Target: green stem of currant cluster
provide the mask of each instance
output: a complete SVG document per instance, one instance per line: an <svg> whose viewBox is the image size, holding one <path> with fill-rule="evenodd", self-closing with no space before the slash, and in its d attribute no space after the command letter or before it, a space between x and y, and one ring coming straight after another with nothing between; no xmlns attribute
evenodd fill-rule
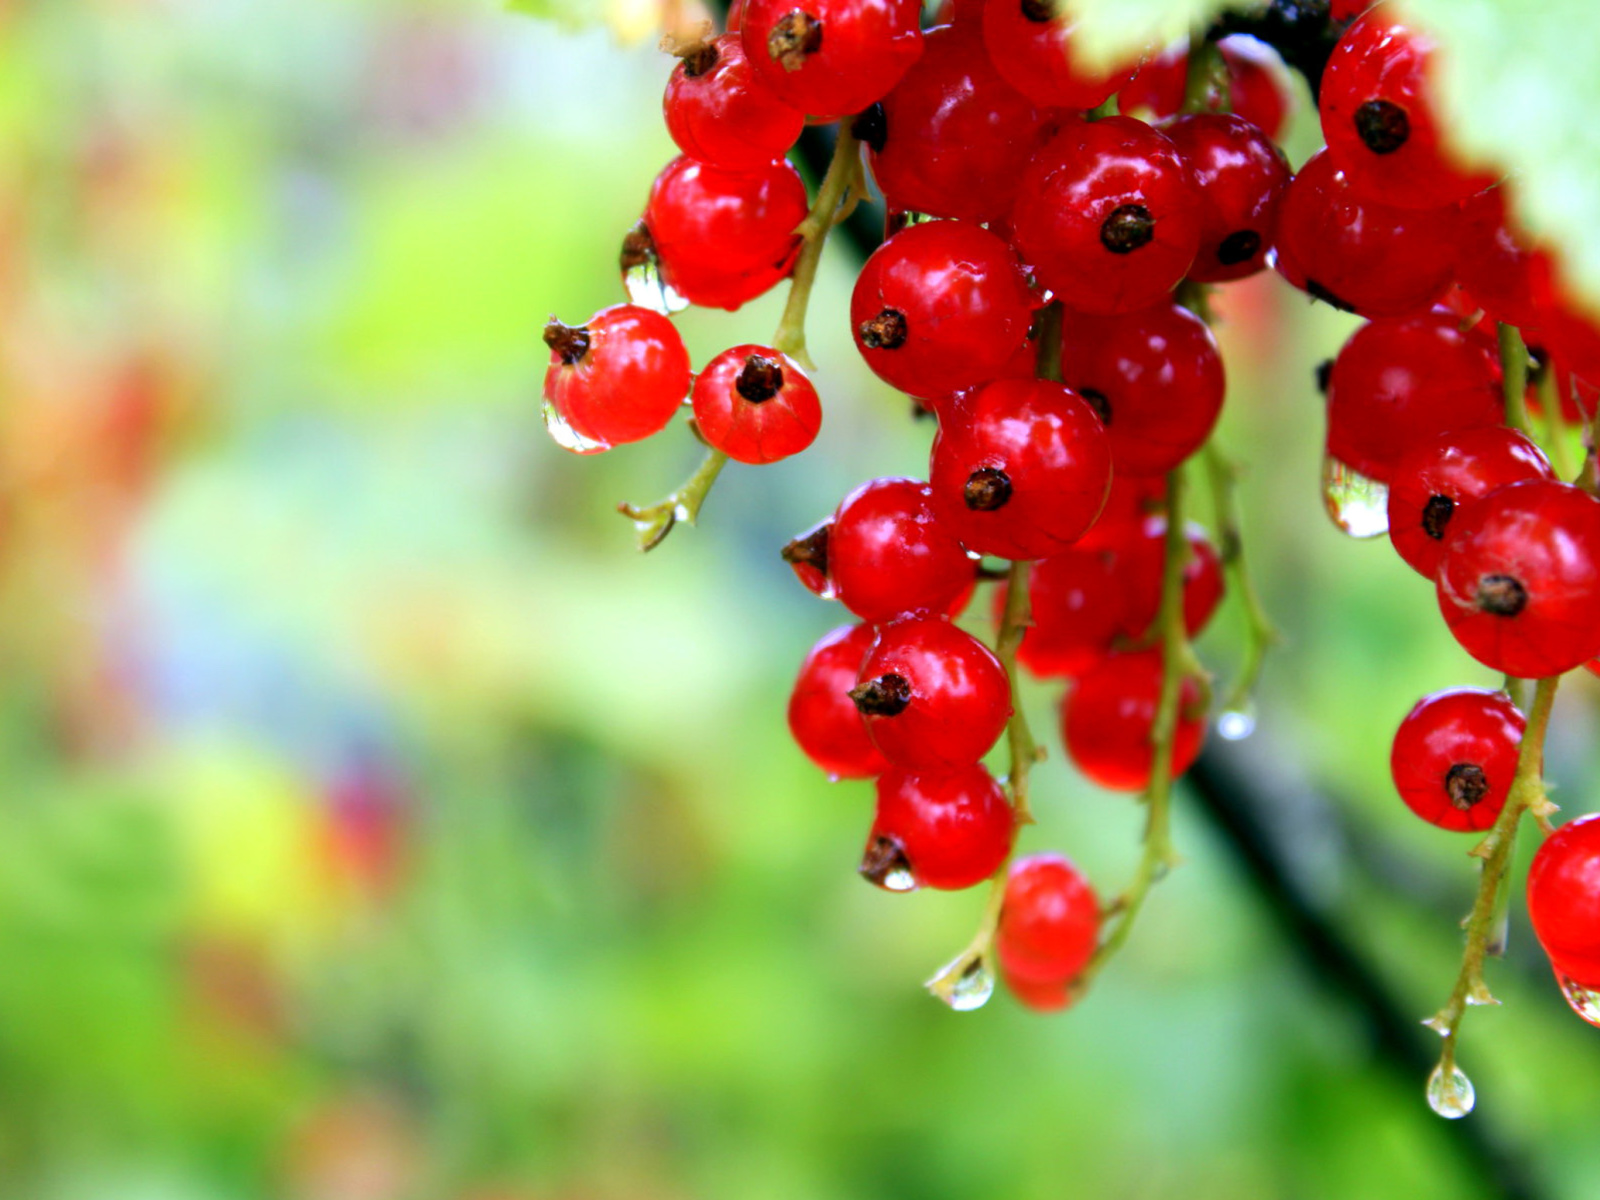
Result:
<svg viewBox="0 0 1600 1200"><path fill-rule="evenodd" d="M1213 506L1215 532L1219 541L1219 556L1230 593L1238 598L1245 620L1245 648L1237 673L1223 698L1222 711L1245 711L1255 689L1269 649L1282 638L1263 605L1247 567L1236 490L1239 467L1224 454L1213 439L1206 444L1203 454Z"/></svg>
<svg viewBox="0 0 1600 1200"><path fill-rule="evenodd" d="M1190 678L1204 680L1205 674L1190 645L1185 624L1183 581L1189 550L1185 524L1185 471L1181 465L1169 474L1164 565L1158 623L1162 653L1163 672L1159 697L1150 737L1152 748L1151 778L1144 795L1147 811L1142 853L1131 884L1107 911L1106 917L1115 922L1072 987L1075 994L1085 991L1098 973L1125 943L1152 886L1180 861L1171 844L1170 815L1173 746L1178 725L1183 683Z"/></svg>
<svg viewBox="0 0 1600 1200"><path fill-rule="evenodd" d="M1520 747L1514 777L1503 809L1489 832L1470 853L1482 861L1479 885L1472 909L1466 923L1466 946L1456 984L1444 1007L1424 1023L1444 1037L1444 1043L1438 1067L1447 1091L1451 1089L1460 1024L1469 1005L1496 1003L1482 978L1483 963L1490 949L1496 925L1495 918L1522 815L1528 811L1547 829L1547 815L1554 808L1547 799L1542 774L1543 746L1559 678L1554 676L1538 680Z"/></svg>
<svg viewBox="0 0 1600 1200"><path fill-rule="evenodd" d="M823 248L831 230L848 212L846 202L854 184L859 189L861 165L857 138L841 123L831 162L808 213L796 231L804 241L793 268L787 301L771 345L809 369L815 369L806 349L805 319ZM663 499L646 507L620 503L617 510L635 523L640 551L648 551L658 546L681 520L694 525L707 495L729 460L727 454L711 448L695 471L682 485Z"/></svg>
<svg viewBox="0 0 1600 1200"><path fill-rule="evenodd" d="M1536 386L1541 412L1544 443L1558 476L1564 479L1572 479L1577 468L1572 460L1569 433L1562 409L1555 368L1547 362Z"/></svg>
<svg viewBox="0 0 1600 1200"><path fill-rule="evenodd" d="M1180 112L1187 114L1206 112L1208 95L1214 86L1221 92L1221 111L1231 111L1231 99L1227 75L1217 46L1206 38L1204 28L1198 27L1191 31L1187 58L1184 96Z"/></svg>
<svg viewBox="0 0 1600 1200"><path fill-rule="evenodd" d="M1532 439L1525 398L1528 363L1527 351L1519 330L1513 326L1502 323L1498 327L1498 342L1502 368L1505 423Z"/></svg>

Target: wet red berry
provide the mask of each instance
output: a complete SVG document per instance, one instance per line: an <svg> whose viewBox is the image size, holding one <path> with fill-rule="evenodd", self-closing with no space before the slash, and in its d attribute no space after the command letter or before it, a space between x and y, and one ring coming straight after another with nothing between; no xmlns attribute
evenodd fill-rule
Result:
<svg viewBox="0 0 1600 1200"><path fill-rule="evenodd" d="M668 132L683 153L704 164L727 170L755 169L782 158L799 137L804 125L804 114L779 100L753 73L738 35L726 34L701 45L683 57L670 76L662 104Z"/></svg>
<svg viewBox="0 0 1600 1200"><path fill-rule="evenodd" d="M759 464L774 462L807 449L821 426L822 414L817 392L797 363L771 347L749 344L731 348L710 361L695 381L692 398L696 424L708 444L742 463Z"/></svg>
<svg viewBox="0 0 1600 1200"><path fill-rule="evenodd" d="M561 446L580 453L598 452L616 444L642 440L659 431L670 421L687 395L690 378L690 359L679 334L668 319L652 311L632 305L620 305L599 311L580 327L567 327L552 317L543 336L552 353L543 388L547 425Z"/></svg>
<svg viewBox="0 0 1600 1200"><path fill-rule="evenodd" d="M1262 270L1276 232L1279 208L1290 179L1290 171L1281 151L1259 128L1232 114L1204 114L1179 118L1164 128L1186 165L1200 204L1200 247L1187 275L1196 282L1221 282L1245 277Z"/></svg>
<svg viewBox="0 0 1600 1200"><path fill-rule="evenodd" d="M937 517L928 484L905 478L879 478L859 486L841 503L830 531L827 550L828 573L840 602L863 619L880 623L906 611L943 612L971 587L977 567L949 528Z"/></svg>
<svg viewBox="0 0 1600 1200"><path fill-rule="evenodd" d="M920 773L892 770L878 778L876 812L859 871L866 879L888 890L902 891L920 887L954 890L970 887L993 875L1010 853L1015 827L1013 814L999 785L982 765L972 765L951 771Z"/></svg>
<svg viewBox="0 0 1600 1200"><path fill-rule="evenodd" d="M1077 679L1069 690L1062 712L1063 741L1075 766L1094 783L1111 790L1137 792L1149 785L1154 759L1151 736L1162 680L1162 661L1158 652L1110 655ZM1205 729L1198 686L1188 678L1180 686L1178 719L1172 744L1171 768L1174 779L1187 769L1199 752Z"/></svg>
<svg viewBox="0 0 1600 1200"><path fill-rule="evenodd" d="M1132 78L1137 68L1137 59L1103 70L1092 67L1073 47L1076 23L1065 11L1068 5L1052 0L989 0L982 17L984 39L990 59L1011 85L1041 105L1073 109L1088 109L1098 106Z"/></svg>
<svg viewBox="0 0 1600 1200"><path fill-rule="evenodd" d="M788 703L788 725L799 748L818 766L835 778L868 778L884 772L889 766L868 737L865 722L848 693L856 686L860 668L877 635L869 624L836 627L814 645L803 661Z"/></svg>
<svg viewBox="0 0 1600 1200"><path fill-rule="evenodd" d="M1015 860L1010 867L995 939L996 954L1008 978L1043 983L1070 981L1084 968L1097 946L1100 920L1100 903L1090 883L1071 861L1059 854L1038 854Z"/></svg>
<svg viewBox="0 0 1600 1200"><path fill-rule="evenodd" d="M1226 99L1215 85L1207 89L1204 105L1207 114L1218 114L1224 109L1260 129L1267 139L1278 138L1291 105L1284 63L1270 46L1251 37L1236 34L1216 42L1229 84ZM1142 66L1133 81L1118 93L1120 110L1131 115L1148 114L1148 120L1159 121L1175 116L1183 106L1187 83L1189 48L1186 38Z"/></svg>
<svg viewBox="0 0 1600 1200"><path fill-rule="evenodd" d="M856 114L879 99L894 86L921 54L921 0L746 0L740 31L745 52L759 80L785 103L816 118L831 119Z"/></svg>
<svg viewBox="0 0 1600 1200"><path fill-rule="evenodd" d="M1482 831L1493 825L1504 804L1515 773L1525 719L1504 693L1462 688L1435 693L1418 702L1400 724L1392 745L1390 764L1395 787L1408 807L1425 821L1452 831Z"/></svg>
<svg viewBox="0 0 1600 1200"><path fill-rule="evenodd" d="M1528 914L1536 936L1556 969L1586 988L1600 988L1600 814L1585 814L1561 826L1542 844L1530 867L1527 883Z"/></svg>

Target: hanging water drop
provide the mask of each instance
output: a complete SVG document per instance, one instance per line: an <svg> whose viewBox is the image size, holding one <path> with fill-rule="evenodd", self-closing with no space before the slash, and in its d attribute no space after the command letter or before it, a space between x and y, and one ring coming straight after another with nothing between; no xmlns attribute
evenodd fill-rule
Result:
<svg viewBox="0 0 1600 1200"><path fill-rule="evenodd" d="M1558 970L1555 975L1564 997L1574 1012L1582 1019L1592 1025L1600 1027L1600 991L1584 986Z"/></svg>
<svg viewBox="0 0 1600 1200"><path fill-rule="evenodd" d="M960 959L947 965L929 986L934 995L953 1010L959 1012L973 1011L984 1006L993 995L995 988L995 978L982 957L968 961L963 968ZM945 982L946 978L960 966L960 972L951 982Z"/></svg>
<svg viewBox="0 0 1600 1200"><path fill-rule="evenodd" d="M1447 1078L1442 1061L1434 1069L1428 1079L1426 1092L1429 1105L1435 1113L1448 1119L1459 1119L1472 1111L1475 1103L1475 1090L1467 1076L1457 1067L1451 1065Z"/></svg>
<svg viewBox="0 0 1600 1200"><path fill-rule="evenodd" d="M1325 509L1336 526L1352 538L1363 539L1380 536L1388 532L1387 502L1389 489L1387 485L1361 474L1332 456L1325 456L1323 464L1322 486Z"/></svg>
<svg viewBox="0 0 1600 1200"><path fill-rule="evenodd" d="M1218 717L1216 726L1218 735L1226 741L1239 741L1249 737L1256 728L1256 717L1253 706L1247 703L1241 706L1224 710Z"/></svg>
<svg viewBox="0 0 1600 1200"><path fill-rule="evenodd" d="M611 444L591 438L577 432L548 399L542 403L542 415L548 433L557 444L568 451L579 454L592 454L610 450Z"/></svg>

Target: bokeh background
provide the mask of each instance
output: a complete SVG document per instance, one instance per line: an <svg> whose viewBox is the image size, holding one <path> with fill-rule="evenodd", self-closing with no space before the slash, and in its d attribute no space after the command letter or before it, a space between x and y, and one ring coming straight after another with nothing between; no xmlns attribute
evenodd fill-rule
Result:
<svg viewBox="0 0 1600 1200"><path fill-rule="evenodd" d="M1128 949L1079 1008L1042 1018L1000 996L978 1014L952 1015L918 985L968 940L982 897L881 894L855 878L871 787L826 782L787 739L783 704L802 653L842 615L798 588L775 550L869 475L923 471L929 430L860 366L842 319L854 264L843 245L829 250L810 325L828 415L820 443L797 461L726 473L695 528L641 557L614 504L664 494L698 457L684 429L592 459L565 455L539 426L540 325L551 312L574 322L619 299L615 247L671 150L658 111L670 59L601 27L570 30L464 0L7 0L0 13L0 1193L25 1200L686 1200L690 1198L1217 1200L1600 1195L1600 1034L1568 1014L1519 913L1491 983L1506 1007L1470 1014L1461 1061L1479 1087L1479 1112L1451 1125L1431 1115L1400 1045L1428 1051L1420 1020L1449 993L1474 880L1463 842L1411 819L1387 783L1388 743L1399 717L1428 689L1495 682L1453 645L1425 584L1382 544L1345 539L1324 516L1319 483L1321 420L1311 374L1354 324L1268 277L1236 286L1219 303L1232 384L1223 440L1247 462L1245 534L1267 601L1288 637L1267 668L1255 736L1230 751L1291 889L1361 968L1295 933L1227 830L1180 791L1177 837L1187 860L1157 891ZM1065 849L1111 894L1136 861L1140 812L1076 779L1057 751L1039 772L1027 849ZM1585 678L1560 698L1548 767L1569 813L1594 807L1596 686ZM687 312L679 320L696 362L775 326L781 294L734 314ZM1224 677L1239 654L1239 615L1225 608L1201 649ZM1304 90L1291 156L1315 144ZM1052 729L1055 696L1033 692L1035 728ZM1373 1017L1375 979L1403 1019Z"/></svg>

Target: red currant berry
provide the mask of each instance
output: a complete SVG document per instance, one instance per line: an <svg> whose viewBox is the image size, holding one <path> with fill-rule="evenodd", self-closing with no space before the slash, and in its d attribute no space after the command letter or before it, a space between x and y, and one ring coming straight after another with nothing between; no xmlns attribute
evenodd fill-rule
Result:
<svg viewBox="0 0 1600 1200"><path fill-rule="evenodd" d="M1010 852L1015 830L1014 816L998 784L983 766L975 764L946 772L920 773L892 770L877 779L877 809L859 871L868 881L892 891L906 891L920 886L954 891L976 885L997 871Z"/></svg>
<svg viewBox="0 0 1600 1200"><path fill-rule="evenodd" d="M1104 658L1131 624L1125 574L1119 570L1119 557L1110 550L1074 547L1035 563L1029 577L1030 621L1018 651L1018 661L1036 677L1074 677ZM1007 589L996 588L996 612L1002 613Z"/></svg>
<svg viewBox="0 0 1600 1200"><path fill-rule="evenodd" d="M1290 180L1290 171L1281 151L1260 129L1232 114L1206 114L1180 117L1164 129L1184 160L1200 204L1200 247L1188 276L1196 282L1221 282L1251 276L1262 269L1276 231L1279 205Z"/></svg>
<svg viewBox="0 0 1600 1200"><path fill-rule="evenodd" d="M962 409L949 410L933 443L930 474L935 503L948 526L969 550L1016 560L1040 558L1069 546L1092 525L1104 504L1111 480L1111 449L1097 415L1083 399L1059 382L1036 380L999 380L978 391Z"/></svg>
<svg viewBox="0 0 1600 1200"><path fill-rule="evenodd" d="M1228 83L1226 101L1219 88L1208 87L1203 106L1208 114L1218 113L1225 108L1261 131L1269 141L1279 137L1290 106L1288 82L1282 60L1271 47L1252 37L1234 34L1217 42ZM1188 70L1189 46L1186 38L1142 66L1134 80L1119 93L1119 107L1125 114L1148 113L1151 121L1162 121L1177 115L1184 104Z"/></svg>
<svg viewBox="0 0 1600 1200"><path fill-rule="evenodd" d="M1143 123L1123 116L1070 124L1036 153L1024 173L1012 221L1016 246L1041 279L1068 308L1104 315L1131 312L1157 303L1185 276L1198 251L1200 232L1199 199L1171 139Z"/></svg>
<svg viewBox="0 0 1600 1200"><path fill-rule="evenodd" d="M1600 501L1568 484L1539 480L1512 484L1487 495L1453 521L1437 571L1437 600L1447 623L1463 649L1490 668L1520 678L1539 678L1566 672L1600 653Z"/></svg>
<svg viewBox="0 0 1600 1200"><path fill-rule="evenodd" d="M1390 763L1395 786L1408 807L1426 822L1451 831L1482 831L1492 826L1503 806L1515 773L1526 720L1504 693L1462 688L1438 692L1422 699L1401 722L1393 742Z"/></svg>
<svg viewBox="0 0 1600 1200"><path fill-rule="evenodd" d="M849 694L865 718L869 735L888 762L909 770L943 770L976 762L995 744L1011 713L1010 686L1003 665L985 645L943 617L912 617L890 623L880 630L878 641L861 666L859 684Z"/></svg>
<svg viewBox="0 0 1600 1200"><path fill-rule="evenodd" d="M1527 884L1528 915L1537 938L1557 970L1585 988L1600 988L1600 814L1585 814L1561 826L1541 846L1530 867Z"/></svg>
<svg viewBox="0 0 1600 1200"><path fill-rule="evenodd" d="M1165 564L1165 545L1167 522L1165 515L1148 516L1140 527L1122 544L1117 557L1117 567L1127 598L1125 637L1137 642L1150 635L1158 614ZM1201 526L1189 523L1184 530L1189 550L1183 573L1183 603L1186 633L1193 638L1206 627L1222 600L1224 580L1219 557Z"/></svg>
<svg viewBox="0 0 1600 1200"><path fill-rule="evenodd" d="M1043 139L1048 113L1006 83L990 64L976 26L934 28L926 35L924 55L883 99L876 123L865 122L872 171L891 210L995 222L1009 217L1023 168Z"/></svg>
<svg viewBox="0 0 1600 1200"><path fill-rule="evenodd" d="M738 461L750 464L771 463L805 450L820 430L822 414L817 392L798 364L777 350L757 345L740 345L716 356L696 378L692 398L696 423L707 443Z"/></svg>
<svg viewBox="0 0 1600 1200"><path fill-rule="evenodd" d="M1062 378L1098 413L1107 434L1117 475L1164 475L1193 454L1207 439L1220 414L1225 392L1223 363L1207 324L1186 309L1166 303L1118 317L1068 316L1063 329Z"/></svg>
<svg viewBox="0 0 1600 1200"><path fill-rule="evenodd" d="M1461 510L1501 487L1526 480L1555 478L1543 451L1521 433L1499 425L1450 432L1431 442L1418 445L1401 457L1396 467L1388 498L1389 533L1393 546L1407 564L1430 580L1434 577L1451 522Z"/></svg>
<svg viewBox="0 0 1600 1200"><path fill-rule="evenodd" d="M544 339L552 352L543 387L545 420L554 438L565 448L580 453L598 452L617 444L642 440L659 431L670 421L687 395L690 379L689 357L679 334L668 318L634 305L619 305L599 311L580 327L568 327L552 317L544 329Z"/></svg>
<svg viewBox="0 0 1600 1200"><path fill-rule="evenodd" d="M804 114L777 99L754 75L737 34L727 34L691 48L681 59L669 79L662 103L668 133L683 153L705 164L731 171L755 169L784 157L804 128Z"/></svg>
<svg viewBox="0 0 1600 1200"><path fill-rule="evenodd" d="M1275 249L1277 269L1290 283L1333 306L1370 317L1398 317L1424 311L1448 289L1454 275L1458 209L1406 210L1356 196L1325 150L1313 155L1289 184L1280 205Z"/></svg>
<svg viewBox="0 0 1600 1200"><path fill-rule="evenodd" d="M663 280L692 304L734 310L770 288L791 271L802 241L795 231L809 210L805 188L793 166L781 160L750 171L733 172L720 170L681 156L669 163L654 182L643 220L650 250L658 257ZM634 244L637 232L624 244L624 268L630 256L647 252Z"/></svg>
<svg viewBox="0 0 1600 1200"><path fill-rule="evenodd" d="M848 694L856 685L860 669L877 635L869 624L836 627L815 644L803 661L788 704L789 730L802 751L834 779L873 777L888 769L888 764L870 740L863 718Z"/></svg>
<svg viewBox="0 0 1600 1200"><path fill-rule="evenodd" d="M1064 982L1073 979L1089 961L1099 943L1100 905L1092 886L1074 864L1060 854L1039 854L1016 860L1010 867L995 937L996 954L1008 978L1039 982Z"/></svg>
<svg viewBox="0 0 1600 1200"><path fill-rule="evenodd" d="M1504 414L1497 361L1481 339L1462 332L1457 321L1447 313L1432 313L1400 320L1374 321L1355 331L1336 357L1329 378L1327 453L1365 476L1387 483L1393 479L1400 456L1412 447L1429 443L1446 433L1499 424Z"/></svg>
<svg viewBox="0 0 1600 1200"><path fill-rule="evenodd" d="M1529 265L1534 294L1539 307L1538 325L1541 340L1559 363L1584 380L1600 385L1600 321L1585 303L1575 296L1563 277L1558 263L1549 254L1535 253Z"/></svg>
<svg viewBox="0 0 1600 1200"><path fill-rule="evenodd" d="M740 31L743 23L743 16L746 0L732 0L728 10L725 28L728 33L736 33Z"/></svg>
<svg viewBox="0 0 1600 1200"><path fill-rule="evenodd" d="M1514 229L1507 212L1504 186L1485 191L1463 203L1458 235L1457 274L1462 285L1493 320L1527 329L1536 328L1541 316L1531 272L1534 253Z"/></svg>
<svg viewBox="0 0 1600 1200"><path fill-rule="evenodd" d="M1149 516L1164 511L1167 493L1165 476L1142 476L1119 474L1114 471L1112 484L1105 507L1096 523L1078 544L1078 548L1118 548L1131 538L1137 536Z"/></svg>
<svg viewBox="0 0 1600 1200"><path fill-rule="evenodd" d="M1023 1006L1037 1012L1055 1012L1069 1007L1075 998L1070 983L1065 981L1051 981L1039 982L1016 977L1007 972L1002 962L1001 977L1012 994Z"/></svg>
<svg viewBox="0 0 1600 1200"><path fill-rule="evenodd" d="M1101 104L1133 77L1138 65L1136 59L1104 71L1090 67L1072 48L1077 23L1062 12L1067 6L1052 0L990 0L983 12L983 33L989 57L1008 82L1039 105L1075 109L1091 109Z"/></svg>
<svg viewBox="0 0 1600 1200"><path fill-rule="evenodd" d="M1137 792L1148 786L1154 762L1151 734L1160 693L1163 671L1160 653L1113 654L1076 679L1063 705L1062 735L1067 751L1077 768L1094 783L1110 790ZM1181 684L1178 719L1172 745L1171 770L1174 779L1187 770L1199 752L1205 730L1199 687L1188 677Z"/></svg>
<svg viewBox="0 0 1600 1200"><path fill-rule="evenodd" d="M981 227L961 221L936 221L910 226L890 238L869 257L856 282L851 303L851 321L857 345L870 368L892 386L916 395L938 394L995 379L1026 339L1035 300L1025 285L1023 270L1005 241Z"/></svg>
<svg viewBox="0 0 1600 1200"><path fill-rule="evenodd" d="M930 485L906 478L879 478L857 487L839 506L827 543L828 572L839 600L857 616L878 623L905 612L921 611L942 612L972 587L977 563L968 556L952 531L936 516Z"/></svg>
<svg viewBox="0 0 1600 1200"><path fill-rule="evenodd" d="M1328 61L1319 93L1319 112L1329 155L1347 175L1354 194L1393 206L1420 210L1455 203L1494 183L1494 175L1465 168L1443 143L1442 126L1432 110L1427 75L1436 44L1430 35L1399 20L1390 6L1381 5L1359 19L1341 36Z"/></svg>
<svg viewBox="0 0 1600 1200"><path fill-rule="evenodd" d="M921 0L747 0L741 28L744 49L758 77L781 101L816 118L831 120L860 112L879 99L897 83L922 52Z"/></svg>

